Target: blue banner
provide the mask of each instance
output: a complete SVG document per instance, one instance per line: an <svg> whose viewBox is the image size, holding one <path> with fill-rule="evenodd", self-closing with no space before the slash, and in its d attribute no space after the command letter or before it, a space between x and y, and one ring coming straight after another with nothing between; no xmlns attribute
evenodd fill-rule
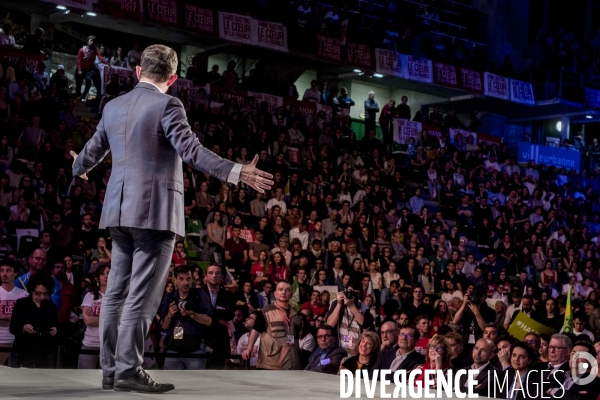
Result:
<svg viewBox="0 0 600 400"><path fill-rule="evenodd" d="M568 170L574 169L578 172L580 171L581 153L578 151L559 148L541 145L533 144L525 142L519 142L518 151L518 163L526 163L532 160L537 164L543 164L547 166L554 166L560 168L564 168Z"/></svg>

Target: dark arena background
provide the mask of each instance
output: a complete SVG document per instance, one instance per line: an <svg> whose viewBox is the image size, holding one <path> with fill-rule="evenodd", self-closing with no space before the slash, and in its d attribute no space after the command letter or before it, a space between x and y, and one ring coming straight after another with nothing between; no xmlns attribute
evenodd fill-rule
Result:
<svg viewBox="0 0 600 400"><path fill-rule="evenodd" d="M166 93L183 106L189 127L186 134L220 157L247 166L257 154L257 168L273 174L274 186L263 195L245 183L229 184L209 166L200 171L184 163L182 176L165 184L182 198L185 221L175 243L163 297L145 334L143 367L154 380L176 385L167 396L178 399L339 398L346 390L339 371L360 372L374 383L399 371L421 370L414 384L423 386L425 371L459 372L477 369L479 397L493 397L493 374L509 383L494 396L505 399L552 398L599 400L600 341L600 2L590 0L127 0L0 0L0 399L137 398L138 394L114 393L112 380L103 382L100 331L103 302L110 274L121 267L114 261L111 232L100 228L101 216L112 212L106 193L113 167L111 152L88 173L88 181L73 175L74 153L80 153L100 123L109 124L110 102L135 90L143 50L154 44L164 44L178 53L177 79ZM454 384L467 388L466 374ZM141 168L140 177L155 173Z"/></svg>

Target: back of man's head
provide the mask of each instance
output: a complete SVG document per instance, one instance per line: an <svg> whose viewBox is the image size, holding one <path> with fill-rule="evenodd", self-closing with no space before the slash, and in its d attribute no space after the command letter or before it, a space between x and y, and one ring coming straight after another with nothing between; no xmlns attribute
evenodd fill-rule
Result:
<svg viewBox="0 0 600 400"><path fill-rule="evenodd" d="M167 82L176 72L177 69L178 59L176 52L172 49L163 45L151 45L143 51L140 64L141 70L141 77L149 79L159 83Z"/></svg>

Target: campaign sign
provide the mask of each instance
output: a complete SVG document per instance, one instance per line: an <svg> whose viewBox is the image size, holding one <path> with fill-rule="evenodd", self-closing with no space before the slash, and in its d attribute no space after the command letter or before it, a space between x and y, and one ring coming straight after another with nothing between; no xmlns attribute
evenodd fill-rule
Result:
<svg viewBox="0 0 600 400"><path fill-rule="evenodd" d="M572 169L579 171L581 162L581 152L570 150L547 146L528 143L529 142L519 142L518 151L518 163L526 163L532 160L537 164L543 164L549 166L554 166L559 168Z"/></svg>

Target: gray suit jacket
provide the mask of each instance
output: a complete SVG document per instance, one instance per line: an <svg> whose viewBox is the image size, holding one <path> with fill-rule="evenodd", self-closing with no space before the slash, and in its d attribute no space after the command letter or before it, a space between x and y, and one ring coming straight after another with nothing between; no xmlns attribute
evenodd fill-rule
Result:
<svg viewBox="0 0 600 400"><path fill-rule="evenodd" d="M184 236L184 198L182 160L196 169L223 180L227 179L235 163L221 158L202 146L188 124L184 108L180 100L160 92L154 85L141 82L130 92L113 100L107 104L96 132L80 153L73 167L73 176L85 174L104 159L108 152L112 151L112 172L108 185L99 228L116 227L127 227L170 231Z"/></svg>

